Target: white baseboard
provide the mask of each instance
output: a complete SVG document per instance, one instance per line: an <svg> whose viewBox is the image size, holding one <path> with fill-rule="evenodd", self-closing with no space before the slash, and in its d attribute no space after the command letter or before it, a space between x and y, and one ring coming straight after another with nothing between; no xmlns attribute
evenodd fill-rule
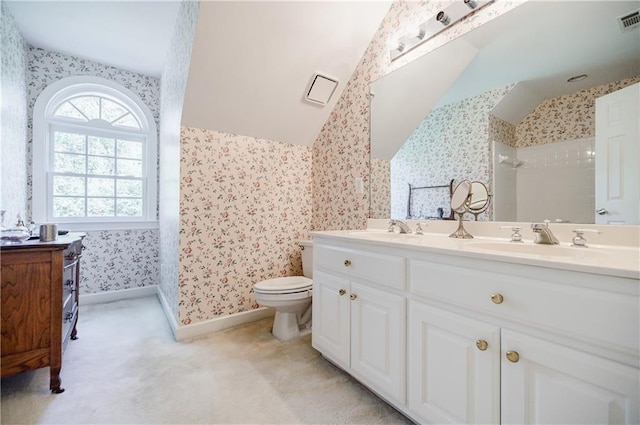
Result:
<svg viewBox="0 0 640 425"><path fill-rule="evenodd" d="M177 340L177 335L178 323L176 318L175 318L172 310L162 291L158 286L157 294L165 314L167 320L171 329L174 339Z"/></svg>
<svg viewBox="0 0 640 425"><path fill-rule="evenodd" d="M275 316L275 310L270 308L263 307L256 309L220 317L184 326L179 325L168 302L159 287L155 285L145 287L128 289L101 293L80 295L80 305L85 305L103 303L121 300L157 295L161 304L175 340L179 341L199 337L218 331L270 317Z"/></svg>
<svg viewBox="0 0 640 425"><path fill-rule="evenodd" d="M194 338L225 329L263 319L264 318L275 316L275 310L264 307L208 320L184 326L178 327L174 335L177 341Z"/></svg>
<svg viewBox="0 0 640 425"><path fill-rule="evenodd" d="M152 286L148 286L128 289L89 294L81 294L79 297L79 305L86 305L104 303L115 301L151 296L156 295L158 291L157 286L153 285Z"/></svg>

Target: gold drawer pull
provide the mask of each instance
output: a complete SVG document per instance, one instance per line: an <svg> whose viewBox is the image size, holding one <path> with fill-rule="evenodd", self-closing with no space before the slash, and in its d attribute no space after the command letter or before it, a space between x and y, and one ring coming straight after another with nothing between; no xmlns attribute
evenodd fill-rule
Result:
<svg viewBox="0 0 640 425"><path fill-rule="evenodd" d="M504 298L502 294L498 293L495 293L491 295L491 299L493 303L497 304L501 304L504 300Z"/></svg>
<svg viewBox="0 0 640 425"><path fill-rule="evenodd" d="M477 340L476 343L477 348L481 351L486 351L488 347L488 344L486 340Z"/></svg>
<svg viewBox="0 0 640 425"><path fill-rule="evenodd" d="M511 362L515 363L519 361L519 354L515 351L507 351L506 354L506 358Z"/></svg>
<svg viewBox="0 0 640 425"><path fill-rule="evenodd" d="M357 295L355 294L351 294L350 297L351 300L355 300L357 297Z"/></svg>
<svg viewBox="0 0 640 425"><path fill-rule="evenodd" d="M352 264L350 260L345 260L344 263L345 266L348 267L352 265L350 264Z"/></svg>
<svg viewBox="0 0 640 425"><path fill-rule="evenodd" d="M346 291L347 290L341 289L339 291L339 295L341 296L345 295Z"/></svg>

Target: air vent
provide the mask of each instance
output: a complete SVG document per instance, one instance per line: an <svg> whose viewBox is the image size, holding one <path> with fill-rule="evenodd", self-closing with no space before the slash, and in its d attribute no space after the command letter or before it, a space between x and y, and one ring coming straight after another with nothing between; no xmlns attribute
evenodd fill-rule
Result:
<svg viewBox="0 0 640 425"><path fill-rule="evenodd" d="M305 96L305 100L320 105L324 105L328 103L338 84L338 80L319 74L315 74L307 91Z"/></svg>
<svg viewBox="0 0 640 425"><path fill-rule="evenodd" d="M626 15L617 18L618 25L621 32L626 32L638 27L640 24L640 8Z"/></svg>

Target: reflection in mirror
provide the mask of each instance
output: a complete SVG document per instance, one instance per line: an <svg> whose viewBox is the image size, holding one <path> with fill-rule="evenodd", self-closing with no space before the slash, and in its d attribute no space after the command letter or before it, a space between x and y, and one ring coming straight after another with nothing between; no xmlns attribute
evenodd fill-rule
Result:
<svg viewBox="0 0 640 425"><path fill-rule="evenodd" d="M452 210L457 213L465 213L468 208L469 199L469 195L471 195L472 186L469 181L464 180L459 183L456 187L451 197L450 205Z"/></svg>
<svg viewBox="0 0 640 425"><path fill-rule="evenodd" d="M475 221L478 221L478 217L482 212L486 211L489 206L490 197L491 197L485 184L481 182L475 181L471 183L471 196L469 204L469 210L475 217Z"/></svg>
<svg viewBox="0 0 640 425"><path fill-rule="evenodd" d="M593 224L596 213L596 161L607 156L597 149L595 100L640 82L640 27L620 30L619 19L638 9L638 2L587 1L583 2L528 2L371 84L371 91L375 96L371 101L371 218L405 218L409 186L443 186L453 179L488 182L492 198L486 210L478 215L478 220L525 221L558 220ZM449 192L443 189L422 191L412 199L411 218L439 217L438 208L449 209ZM627 167L637 173L640 166L637 154ZM568 77L586 73L589 78L569 83ZM637 131L637 110L634 116Z"/></svg>

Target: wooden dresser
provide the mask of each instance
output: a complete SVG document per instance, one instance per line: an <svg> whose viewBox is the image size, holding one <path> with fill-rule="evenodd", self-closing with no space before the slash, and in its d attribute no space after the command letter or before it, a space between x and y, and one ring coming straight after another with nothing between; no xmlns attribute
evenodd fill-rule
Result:
<svg viewBox="0 0 640 425"><path fill-rule="evenodd" d="M1 377L50 366L50 388L53 393L60 393L65 390L61 387L60 373L63 353L69 339L76 339L78 314L78 298L80 263L83 248L82 241L86 234L82 233L70 233L52 242L43 242L32 240L14 245L5 245L0 248L1 276Z"/></svg>

